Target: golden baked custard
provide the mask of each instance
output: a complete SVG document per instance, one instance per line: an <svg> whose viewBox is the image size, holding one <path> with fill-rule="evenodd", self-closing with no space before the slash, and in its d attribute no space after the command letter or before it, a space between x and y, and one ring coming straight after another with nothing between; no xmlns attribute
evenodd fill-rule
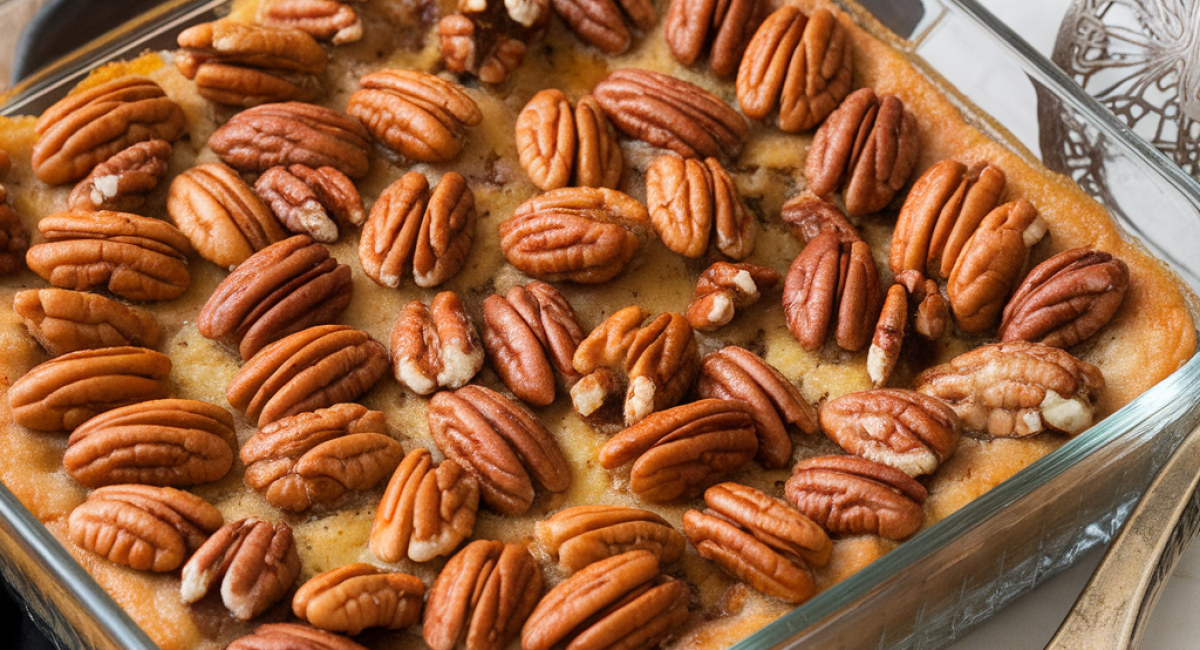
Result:
<svg viewBox="0 0 1200 650"><path fill-rule="evenodd" d="M1176 278L1119 233L1106 212L1071 183L989 139L926 76L836 8L819 0L786 3L577 0L442 3L268 0L236 4L230 17L183 32L178 50L102 67L44 116L0 121L0 148L8 154L4 227L0 321L4 384L1 479L164 650L221 648L267 624L305 621L371 648L609 647L726 647L859 569L1057 447L1179 368L1193 354L1195 328ZM256 647L357 647L345 638L289 626L260 629Z"/></svg>

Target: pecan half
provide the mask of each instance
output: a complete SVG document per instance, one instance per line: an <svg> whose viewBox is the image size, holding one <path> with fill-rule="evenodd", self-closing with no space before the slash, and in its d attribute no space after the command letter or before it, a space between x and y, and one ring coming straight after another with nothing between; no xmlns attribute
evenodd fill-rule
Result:
<svg viewBox="0 0 1200 650"><path fill-rule="evenodd" d="M165 140L155 139L136 143L116 153L93 169L86 178L75 186L68 198L69 210L111 210L129 212L140 208L146 200L146 195L155 188L166 174L173 146Z"/></svg>
<svg viewBox="0 0 1200 650"><path fill-rule="evenodd" d="M689 324L698 331L714 331L731 322L738 310L743 309L757 302L762 291L771 289L779 282L780 274L771 268L745 263L717 262L706 269L699 278L686 314Z"/></svg>
<svg viewBox="0 0 1200 650"><path fill-rule="evenodd" d="M222 407L195 400L165 399L137 403L107 411L88 420L71 433L62 462L68 474L83 486L93 488L105 485L132 483L161 486L186 487L220 480L230 471L238 444L232 416Z"/></svg>
<svg viewBox="0 0 1200 650"><path fill-rule="evenodd" d="M313 168L332 167L352 178L364 177L369 168L370 135L361 123L346 113L318 105L299 102L284 102L258 106L238 113L209 136L208 145L225 163L242 172L263 172L272 167L299 164Z"/></svg>
<svg viewBox="0 0 1200 650"><path fill-rule="evenodd" d="M32 152L32 165L35 173L43 182L53 185L74 181L85 177L96 166L135 143L157 139L173 142L185 134L186 120L182 109L152 80L138 77L122 77L67 96L47 109L38 120L35 127L38 137Z"/></svg>
<svg viewBox="0 0 1200 650"><path fill-rule="evenodd" d="M341 403L330 407L281 418L265 425L248 440L240 451L240 458L246 466L245 479L248 486L264 495L268 502L277 507L294 512L301 512L315 505L331 503L347 492L368 490L392 473L404 456L400 443L390 436L383 413L352 403Z"/></svg>
<svg viewBox="0 0 1200 650"><path fill-rule="evenodd" d="M871 88L862 88L850 94L826 119L816 133L807 155L804 173L813 192L822 198L841 188L848 214L856 216L877 211L888 205L897 192L906 182L915 164L920 148L916 119L894 95L877 96Z"/></svg>
<svg viewBox="0 0 1200 650"><path fill-rule="evenodd" d="M286 238L288 233L269 209L246 182L232 168L220 163L208 163L191 168L174 178L168 192L167 209L171 219L186 236L202 257L222 267L231 269L241 264L254 253Z"/></svg>
<svg viewBox="0 0 1200 650"><path fill-rule="evenodd" d="M553 190L573 184L577 186L615 188L623 173L623 159L614 129L593 96L587 95L580 99L573 111L565 94L556 89L545 89L534 95L518 115L515 130L515 137L520 163L533 183L543 190Z"/></svg>
<svg viewBox="0 0 1200 650"><path fill-rule="evenodd" d="M783 306L789 330L805 349L816 350L824 343L830 324L834 325L836 343L845 350L858 351L870 342L881 309L882 295L878 271L868 245L860 240L852 243L841 242L835 232L827 231L811 241L792 263L785 281L783 292Z"/></svg>
<svg viewBox="0 0 1200 650"><path fill-rule="evenodd" d="M7 190L4 185L0 183L0 276L10 275L22 270L25 266L23 262L29 245L29 233L24 226L20 217L7 202L8 196ZM4 158L0 162L8 160L7 155L1 148L0 153L4 153Z"/></svg>
<svg viewBox="0 0 1200 650"><path fill-rule="evenodd" d="M126 305L97 294L51 288L16 292L13 298L13 309L21 318L33 337L53 356L86 349L122 346L156 347L161 337L161 331L155 318L146 311Z"/></svg>
<svg viewBox="0 0 1200 650"><path fill-rule="evenodd" d="M717 76L730 77L737 71L743 54L765 11L765 3L760 0L732 0L726 3L715 0L672 0L668 9L664 27L664 36L674 58L685 66L693 66L706 51L710 54L709 67Z"/></svg>
<svg viewBox="0 0 1200 650"><path fill-rule="evenodd" d="M781 209L781 218L799 240L807 244L826 231L833 231L842 243L850 243L863 240L857 230L835 203L827 199L819 197L807 189L785 202Z"/></svg>
<svg viewBox="0 0 1200 650"><path fill-rule="evenodd" d="M908 290L902 284L894 284L887 292L868 352L867 363L867 372L873 387L878 388L884 385L890 377L898 360L905 339L909 309Z"/></svg>
<svg viewBox="0 0 1200 650"><path fill-rule="evenodd" d="M306 328L333 322L351 300L353 287L350 266L336 262L324 246L303 235L297 235L267 247L251 256L219 284L202 307L197 319L197 327L201 335L237 346L244 361L248 360L269 343Z"/></svg>
<svg viewBox="0 0 1200 650"><path fill-rule="evenodd" d="M373 206L360 235L359 256L364 272L376 282L396 289L411 262L414 281L420 287L434 287L454 276L462 267L472 244L477 217L474 194L464 178L456 172L446 172L431 194L426 176L416 171L407 173L387 187Z"/></svg>
<svg viewBox="0 0 1200 650"><path fill-rule="evenodd" d="M827 436L848 452L899 469L912 476L930 474L955 451L961 434L961 423L956 413L948 405L933 397L912 391L900 389L876 389L842 395L823 404L820 409L820 423Z"/></svg>
<svg viewBox="0 0 1200 650"><path fill-rule="evenodd" d="M163 572L176 570L223 522L220 512L202 498L177 489L142 485L114 485L93 490L85 502L74 509L68 519L68 535L75 544L108 560L137 570Z"/></svg>
<svg viewBox="0 0 1200 650"><path fill-rule="evenodd" d="M684 157L711 157L733 159L739 154L749 132L746 120L716 96L688 82L654 71L630 68L622 68L612 72L593 89L593 94L615 126L626 134L655 146L669 149Z"/></svg>
<svg viewBox="0 0 1200 650"><path fill-rule="evenodd" d="M644 550L633 550L589 565L552 589L542 598L522 629L521 644L523 650L546 650L569 641L571 647L580 650L598 650L623 643L641 649L656 647L687 620L688 587L684 582L660 575L658 562L654 554Z"/></svg>
<svg viewBox="0 0 1200 650"><path fill-rule="evenodd" d="M945 160L931 167L915 182L900 210L892 240L889 261L894 275L910 270L943 278L948 278L967 241L985 218L998 204L1006 182L1004 172L991 165L976 166L971 168L952 160Z"/></svg>
<svg viewBox="0 0 1200 650"><path fill-rule="evenodd" d="M317 241L325 243L335 242L339 235L338 221L348 222L342 215L357 219L360 224L365 217L361 199L351 180L332 166L315 169L295 164L287 167L279 166L268 169L255 183L254 190L266 203L287 229L295 233L307 234ZM339 199L346 201L341 206L331 202Z"/></svg>
<svg viewBox="0 0 1200 650"><path fill-rule="evenodd" d="M195 603L218 587L224 606L239 620L251 620L284 598L299 575L301 566L291 528L285 522L271 522L250 518L225 524L198 549L183 567L180 577L180 596L183 603Z"/></svg>
<svg viewBox="0 0 1200 650"><path fill-rule="evenodd" d="M789 502L832 535L873 534L898 541L916 532L923 520L923 504L927 496L925 487L900 470L856 456L826 456L806 459L796 465L792 476L785 485L785 496Z"/></svg>
<svg viewBox="0 0 1200 650"><path fill-rule="evenodd" d="M999 333L1001 341L1022 339L1062 348L1068 348L1090 337L1109 321L1120 307L1129 284L1129 270L1124 262L1106 252L1082 248L1062 252L1046 260L1031 271L1005 307Z"/></svg>
<svg viewBox="0 0 1200 650"><path fill-rule="evenodd" d="M266 0L259 5L256 20L260 25L276 28L290 28L306 33L319 40L328 41L335 45L350 43L360 40L363 35L362 21L351 6L335 0Z"/></svg>
<svg viewBox="0 0 1200 650"><path fill-rule="evenodd" d="M782 468L791 460L792 444L787 425L795 426L805 433L814 434L819 431L816 412L795 387L783 374L760 357L745 349L735 346L727 346L705 357L702 365L695 393L703 398L713 398L739 401L747 405L753 419L758 442L757 460L766 468Z"/></svg>
<svg viewBox="0 0 1200 650"><path fill-rule="evenodd" d="M647 208L654 228L665 245L672 251L687 257L698 258L707 251L710 233L715 227L718 250L735 259L743 259L752 252L757 230L756 218L742 200L728 174L716 159L708 158L703 161L663 154L652 161L646 173Z"/></svg>
<svg viewBox="0 0 1200 650"><path fill-rule="evenodd" d="M324 631L308 625L288 623L261 624L252 634L236 639L227 646L225 650L367 650L365 647L341 635Z"/></svg>
<svg viewBox="0 0 1200 650"><path fill-rule="evenodd" d="M649 314L637 306L630 306L615 313L593 331L576 349L573 361L574 370L584 377L570 389L575 410L585 416L591 415L611 396L625 389L624 420L628 427L651 413L675 405L690 386L699 368L699 352L694 333L682 314L670 312L661 314L646 325L642 325Z"/></svg>
<svg viewBox="0 0 1200 650"><path fill-rule="evenodd" d="M346 112L362 121L374 138L406 158L423 162L446 162L456 157L462 147L466 128L481 123L482 114L477 105L459 85L429 74L410 70L386 69L364 76L360 81L361 88L350 97Z"/></svg>
<svg viewBox="0 0 1200 650"><path fill-rule="evenodd" d="M452 553L460 543L471 535L475 523L480 491L478 482L456 461L447 459L435 464L428 449L416 448L405 456L394 472L378 507L369 540L369 547L374 555L385 562L398 562L406 556L417 563Z"/></svg>
<svg viewBox="0 0 1200 650"><path fill-rule="evenodd" d="M687 546L684 537L659 515L643 509L620 506L586 505L566 509L537 524L536 533L541 547L565 570L572 573L612 556L638 549L653 552L660 564L669 564L679 560Z"/></svg>
<svg viewBox="0 0 1200 650"><path fill-rule="evenodd" d="M62 355L38 365L12 384L8 396L13 419L19 425L41 431L71 431L99 413L137 402L167 397L171 359L162 353L140 347L114 347L92 350L82 350Z"/></svg>
<svg viewBox="0 0 1200 650"><path fill-rule="evenodd" d="M662 503L697 494L706 487L737 469L755 457L758 447L753 418L747 405L734 400L706 399L652 414L613 437L601 449L597 457L602 467L612 470L632 462L630 473L630 489L641 498L651 502Z"/></svg>
<svg viewBox="0 0 1200 650"><path fill-rule="evenodd" d="M916 390L944 401L959 415L965 428L999 437L1024 437L1048 430L1075 435L1092 425L1095 402L1106 384L1100 370L1060 349L1036 343L1015 340L980 347L952 359L949 363L926 370L917 377Z"/></svg>
<svg viewBox="0 0 1200 650"><path fill-rule="evenodd" d="M828 9L819 9L808 18L796 7L788 5L778 9L764 21L746 47L746 54L737 70L737 97L743 112L752 119L764 119L779 107L778 126L784 132L799 132L813 128L837 108L850 91L853 71L853 54L846 29Z"/></svg>
<svg viewBox="0 0 1200 650"><path fill-rule="evenodd" d="M549 0L527 0L502 2L498 0L460 0L456 13L443 17L438 25L443 61L450 72L473 74L486 83L500 84L523 61L527 44L538 40L545 31L551 13Z"/></svg>
<svg viewBox="0 0 1200 650"><path fill-rule="evenodd" d="M432 650L452 650L460 645L469 650L502 650L518 633L543 593L543 580L538 565L528 550L523 546L487 540L478 540L471 543L449 561L439 574L429 592L423 624L423 638Z"/></svg>
<svg viewBox="0 0 1200 650"><path fill-rule="evenodd" d="M493 365L503 381L517 397L533 405L544 406L553 402L556 392L555 371L569 383L579 378L573 367L573 356L584 336L571 306L564 296L551 285L536 281L523 286L514 286L505 296L493 295L485 299L483 305L484 330L483 341Z"/></svg>
<svg viewBox="0 0 1200 650"><path fill-rule="evenodd" d="M629 30L629 23L644 31L653 27L657 19L653 4L648 0L550 0L555 12L578 37L607 54L619 54L628 49L632 39Z"/></svg>
<svg viewBox="0 0 1200 650"><path fill-rule="evenodd" d="M411 301L404 307L391 332L390 351L393 373L400 383L419 395L429 395L440 388L457 389L467 384L483 366L484 351L473 323L455 292L439 292L428 307L419 300Z"/></svg>
<svg viewBox="0 0 1200 650"><path fill-rule="evenodd" d="M371 388L388 369L387 350L365 332L341 325L321 325L311 327L269 344L248 360L231 380L226 392L227 399L234 408L244 411L248 419L260 427L286 416L302 413L353 400Z"/></svg>
<svg viewBox="0 0 1200 650"><path fill-rule="evenodd" d="M611 189L578 187L553 190L525 201L499 226L500 246L507 260L524 273L548 281L566 280L590 284L606 282L621 272L652 233L649 215L639 202L626 194Z"/></svg>
<svg viewBox="0 0 1200 650"><path fill-rule="evenodd" d="M804 602L816 594L816 585L809 571L809 565L822 566L827 562L832 550L832 543L825 531L810 519L781 501L753 488L733 483L721 483L705 491L706 511L688 510L683 517L684 532L702 557L716 563L726 571L759 591L791 603Z"/></svg>
<svg viewBox="0 0 1200 650"><path fill-rule="evenodd" d="M326 53L311 35L295 29L281 29L235 22L229 19L190 26L178 35L177 42L181 50L175 54L175 65L183 76L195 81L197 93L213 102L232 106L251 107L265 103L295 100L308 101L318 97L320 86L316 76L325 71Z"/></svg>
<svg viewBox="0 0 1200 650"><path fill-rule="evenodd" d="M1020 199L993 209L967 241L949 276L946 290L955 320L963 330L974 333L984 331L995 325L1009 296L1025 268L1031 248L1046 234L1048 227L1028 201Z"/></svg>
<svg viewBox="0 0 1200 650"><path fill-rule="evenodd" d="M103 287L115 294L136 301L168 300L180 296L191 283L185 256L191 249L187 239L177 228L160 220L120 212L98 211L94 212L63 212L43 218L37 225L46 241L30 248L25 256L28 267L56 287L83 290Z"/></svg>
<svg viewBox="0 0 1200 650"><path fill-rule="evenodd" d="M443 391L435 394L430 403L427 416L431 435L441 451L449 458L454 459L479 481L483 501L499 513L520 515L528 511L534 497L534 480L552 493L564 492L571 484L571 469L556 441L536 417L524 407L496 392L480 386L469 385L454 391Z"/></svg>
<svg viewBox="0 0 1200 650"><path fill-rule="evenodd" d="M353 563L317 575L305 582L296 592L292 601L293 613L317 628L354 635L369 627L379 627L396 630L414 625L420 621L425 588L420 579L407 574L386 572L364 563Z"/></svg>

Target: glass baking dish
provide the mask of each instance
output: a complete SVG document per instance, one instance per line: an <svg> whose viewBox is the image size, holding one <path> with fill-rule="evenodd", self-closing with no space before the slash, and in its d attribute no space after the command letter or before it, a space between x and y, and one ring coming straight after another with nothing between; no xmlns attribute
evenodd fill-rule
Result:
<svg viewBox="0 0 1200 650"><path fill-rule="evenodd" d="M1200 354L1173 375L1086 432L862 570L734 646L739 650L793 647L941 648L1019 595L1035 587L1116 532L1140 494L1186 432L1200 421ZM1156 256L1169 262L1194 290L1200 283L1200 186L1151 146L1137 138L1053 66L972 0L909 0L899 3L880 1L874 13L856 5L844 7L868 30L905 53L971 116L981 108L991 118L973 118L976 125L1020 155L1041 160L1066 160L1063 172L1074 177ZM21 504L0 483L0 569L52 634L68 648L153 650L153 643ZM174 45L174 35L187 26L222 14L230 0L178 0L82 48L20 86L0 110L3 115L39 114L99 63ZM1048 139L1038 126L1053 121L1064 138ZM1193 313L1200 323L1200 308L1193 296Z"/></svg>

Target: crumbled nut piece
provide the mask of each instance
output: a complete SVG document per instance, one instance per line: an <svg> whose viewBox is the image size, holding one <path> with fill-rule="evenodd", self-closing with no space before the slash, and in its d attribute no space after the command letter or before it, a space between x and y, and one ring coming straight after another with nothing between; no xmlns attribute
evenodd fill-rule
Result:
<svg viewBox="0 0 1200 650"><path fill-rule="evenodd" d="M785 496L792 505L833 535L875 534L889 539L900 540L916 532L923 520L923 504L928 494L924 486L900 470L856 456L826 456L806 459L796 465L792 476L785 485Z"/></svg>
<svg viewBox="0 0 1200 650"><path fill-rule="evenodd" d="M82 350L62 355L36 366L12 384L8 392L9 405L14 423L39 431L71 431L99 413L130 404L167 397L171 359L162 353L140 347L115 347L93 350Z"/></svg>
<svg viewBox="0 0 1200 650"><path fill-rule="evenodd" d="M351 6L335 0L265 0L259 6L256 20L260 25L276 28L288 28L301 31L319 40L328 41L335 45L347 44L360 40L363 35L362 21Z"/></svg>
<svg viewBox="0 0 1200 650"><path fill-rule="evenodd" d="M167 208L171 219L187 237L202 257L224 268L232 268L241 264L254 253L286 238L288 233L268 208L247 183L231 168L221 163L208 163L191 168L175 177L169 188Z"/></svg>
<svg viewBox="0 0 1200 650"><path fill-rule="evenodd" d="M1075 436L1092 425L1095 401L1106 384L1100 370L1060 349L1036 343L1015 340L980 347L955 357L949 363L926 370L916 379L916 390L944 401L959 415L965 428L999 437L1023 437L1049 430Z"/></svg>
<svg viewBox="0 0 1200 650"><path fill-rule="evenodd" d="M332 167L352 178L361 178L367 174L369 166L370 135L361 122L343 112L322 106L300 102L283 102L263 105L239 112L210 136L208 145L225 163L242 172L263 172L272 167L298 164L313 168Z"/></svg>
<svg viewBox="0 0 1200 650"><path fill-rule="evenodd" d="M226 392L230 405L245 412L247 418L261 427L281 418L350 401L369 390L386 372L388 365L386 349L365 332L344 325L320 325L307 328L268 345L251 357L231 380Z"/></svg>
<svg viewBox="0 0 1200 650"><path fill-rule="evenodd" d="M687 620L688 587L684 582L660 575L657 558L650 551L634 550L589 565L549 591L538 604L521 631L522 650L546 650L568 641L575 650L601 650L624 642L642 650L656 647Z"/></svg>
<svg viewBox="0 0 1200 650"><path fill-rule="evenodd" d="M366 628L375 627L396 630L412 626L420 622L425 588L421 580L408 574L385 572L366 563L353 563L333 569L312 577L299 588L293 597L292 608L296 616L320 629L356 635Z"/></svg>
<svg viewBox="0 0 1200 650"><path fill-rule="evenodd" d="M267 247L251 256L220 283L203 306L197 319L197 328L201 335L236 346L243 360L248 360L269 343L309 327L331 323L346 308L353 294L350 266L336 262L324 246L303 235L297 235Z"/></svg>
<svg viewBox="0 0 1200 650"><path fill-rule="evenodd" d="M648 214L642 205L626 194L605 188L572 187L553 190L525 201L499 226L500 246L507 260L522 272L547 281L566 280L590 284L606 282L621 272L652 233Z"/></svg>
<svg viewBox="0 0 1200 650"><path fill-rule="evenodd" d="M1001 341L1028 340L1056 347L1068 348L1090 337L1106 324L1120 307L1129 284L1129 270L1123 261L1106 252L1082 248L1062 252L1050 258L1031 271L1005 307L999 333Z"/></svg>
<svg viewBox="0 0 1200 650"><path fill-rule="evenodd" d="M765 13L766 3L759 0L732 0L726 3L715 0L672 0L668 9L664 30L665 39L675 59L686 66L693 66L705 52L709 52L709 67L717 76L728 77L735 73L750 40Z"/></svg>
<svg viewBox="0 0 1200 650"><path fill-rule="evenodd" d="M378 507L369 540L369 547L374 555L385 562L397 562L406 557L417 563L452 553L462 541L470 537L475 522L480 492L478 482L455 460L447 459L435 465L428 449L416 448L404 458L394 472Z"/></svg>
<svg viewBox="0 0 1200 650"><path fill-rule="evenodd" d="M109 210L129 212L141 207L150 191L154 189L166 174L173 146L165 140L154 139L136 143L118 152L92 169L86 178L75 186L68 198L69 210Z"/></svg>
<svg viewBox="0 0 1200 650"><path fill-rule="evenodd" d="M69 475L82 485L92 488L121 483L133 483L160 486L185 487L217 481L230 471L238 443L231 414L222 407L195 400L163 399L136 403L104 412L88 420L70 434L62 463Z"/></svg>
<svg viewBox="0 0 1200 650"><path fill-rule="evenodd" d="M753 419L758 442L757 460L766 468L783 468L790 462L793 448L786 424L793 425L809 435L819 432L817 414L795 387L784 375L760 357L745 349L735 346L728 346L707 356L702 363L695 393L700 397L733 400L745 403Z"/></svg>
<svg viewBox="0 0 1200 650"><path fill-rule="evenodd" d="M441 388L453 390L466 385L482 367L484 360L484 350L472 321L455 292L439 292L428 307L419 300L412 301L404 307L392 330L390 340L390 354L394 376L400 383L419 395L428 395Z"/></svg>
<svg viewBox="0 0 1200 650"><path fill-rule="evenodd" d="M321 243L333 243L338 239L339 230L334 211L323 204L315 189L288 168L277 166L269 169L261 175L255 184L254 189L284 226L293 233L306 234ZM331 172L349 180L334 168L326 167Z"/></svg>
<svg viewBox="0 0 1200 650"><path fill-rule="evenodd" d="M797 7L786 5L778 9L764 21L746 47L746 53L737 71L737 97L743 112L752 119L764 119L779 107L778 126L784 132L799 132L813 128L837 108L850 91L853 71L853 55L847 30L829 10L821 8L807 18Z"/></svg>
<svg viewBox="0 0 1200 650"><path fill-rule="evenodd" d="M717 262L706 269L699 278L686 314L689 323L695 330L707 332L717 330L732 321L736 312L757 302L762 291L772 289L780 279L779 273L770 268L746 263Z"/></svg>
<svg viewBox="0 0 1200 650"><path fill-rule="evenodd" d="M326 53L311 35L289 27L283 29L239 23L227 19L190 26L178 35L177 42L181 50L176 53L175 64L182 75L196 82L197 93L213 102L230 106L251 107L266 103L296 100L311 101L319 95L320 84L316 76L324 72L326 65Z"/></svg>
<svg viewBox="0 0 1200 650"><path fill-rule="evenodd" d="M520 515L528 511L534 497L534 480L551 492L562 492L571 486L571 469L556 441L536 416L520 405L492 390L477 385L468 385L455 391L443 391L434 395L427 410L430 433L441 451L458 462L480 482L482 500L499 513Z"/></svg>
<svg viewBox="0 0 1200 650"><path fill-rule="evenodd" d="M573 573L601 560L633 550L640 549L654 553L660 564L670 564L681 558L686 546L685 538L660 516L647 510L623 506L585 505L562 510L547 520L537 524L536 533L540 545L565 570Z"/></svg>
<svg viewBox="0 0 1200 650"><path fill-rule="evenodd" d="M32 163L36 176L47 184L55 185L83 179L97 165L137 142L156 139L172 142L180 138L186 130L186 120L182 109L152 80L136 77L122 77L67 96L42 113L35 127L38 137L32 151Z"/></svg>
<svg viewBox="0 0 1200 650"><path fill-rule="evenodd" d="M905 183L915 164L920 148L916 118L906 109L901 101L892 95L877 96L871 88L862 88L848 95L841 105L828 116L816 133L807 155L804 173L810 188L816 195L824 197L839 189L843 191L847 212L853 217L877 211L886 206Z"/></svg>
<svg viewBox="0 0 1200 650"><path fill-rule="evenodd" d="M911 318L914 331L926 339L931 341L940 339L946 331L950 323L951 317L949 301L941 292L936 281L926 278L920 271L908 270L895 275L895 282L903 285L908 293L910 307L916 306Z"/></svg>
<svg viewBox="0 0 1200 650"><path fill-rule="evenodd" d="M180 296L190 284L186 255L192 250L188 240L177 228L163 221L119 212L97 211L93 212L64 212L45 217L37 224L45 241L30 248L25 256L29 268L55 286L68 289L85 290L102 287L119 296L137 301L169 300Z"/></svg>
<svg viewBox="0 0 1200 650"><path fill-rule="evenodd" d="M832 551L832 542L821 527L783 502L756 489L734 483L722 483L705 490L705 501L709 508L704 511L688 510L684 515L684 532L702 557L716 563L726 571L759 591L792 603L804 603L816 593L816 585L808 570L810 565L821 566L827 562Z"/></svg>
<svg viewBox="0 0 1200 650"><path fill-rule="evenodd" d="M684 157L712 157L734 159L740 152L750 130L745 118L716 96L688 82L654 71L629 68L622 68L612 72L593 89L593 94L615 126L626 134L655 146L669 149Z"/></svg>
<svg viewBox="0 0 1200 650"><path fill-rule="evenodd" d="M656 157L646 172L647 208L654 228L665 245L672 251L687 257L698 258L708 249L710 232L715 230L717 247L723 253L735 259L743 259L752 252L757 230L755 217L742 200L728 174L716 159L685 159L670 155Z"/></svg>
<svg viewBox="0 0 1200 650"><path fill-rule="evenodd" d="M841 243L852 243L863 239L838 206L830 200L819 197L807 189L800 194L788 200L781 208L781 218L799 240L807 244L826 231L833 231Z"/></svg>
<svg viewBox="0 0 1200 650"><path fill-rule="evenodd" d="M955 451L961 435L961 423L956 413L946 404L934 397L904 389L877 389L847 394L824 403L820 409L820 423L827 436L848 452L899 469L912 476L930 474Z"/></svg>
<svg viewBox="0 0 1200 650"><path fill-rule="evenodd" d="M824 343L830 324L835 325L835 340L844 350L858 351L869 343L881 309L882 295L878 271L868 245L860 240L852 243L841 242L836 232L826 231L811 241L794 261L787 275L783 292L783 305L788 326L793 335L805 349L816 350Z"/></svg>
<svg viewBox="0 0 1200 650"><path fill-rule="evenodd" d="M392 473L404 455L400 443L390 436L383 413L352 403L341 403L330 407L281 418L263 426L241 447L240 458L246 467L245 482L251 488L262 493L270 504L294 512L302 512L316 505L331 503L347 492L369 490Z"/></svg>
<svg viewBox="0 0 1200 650"><path fill-rule="evenodd" d="M503 381L517 397L533 405L544 406L553 402L556 393L555 370L569 384L580 378L573 368L573 356L584 336L571 306L564 296L551 285L536 281L524 286L514 286L506 296L491 295L483 303L484 330L483 341L493 365Z"/></svg>
<svg viewBox="0 0 1200 650"><path fill-rule="evenodd" d="M68 517L68 535L75 544L112 562L143 571L167 572L177 569L223 522L220 512L202 498L177 489L142 485L113 485L92 490L85 502L76 507Z"/></svg>
<svg viewBox="0 0 1200 650"><path fill-rule="evenodd" d="M623 158L614 128L593 96L587 95L580 99L573 111L565 95L557 89L545 89L534 95L518 115L515 131L515 138L521 165L535 185L544 190L553 190L573 184L577 186L615 188L623 172Z"/></svg>
<svg viewBox="0 0 1200 650"><path fill-rule="evenodd" d="M632 40L629 30L629 23L644 31L653 27L657 19L653 5L649 0L551 0L554 10L568 27L583 40L607 54L618 54L627 50Z"/></svg>
<svg viewBox="0 0 1200 650"><path fill-rule="evenodd" d="M873 387L878 388L884 385L890 377L898 360L905 338L908 320L909 305L907 288L900 284L894 284L887 292L868 352L867 371Z"/></svg>
<svg viewBox="0 0 1200 650"><path fill-rule="evenodd" d="M474 74L486 83L500 84L523 60L527 45L539 39L546 29L551 13L549 0L460 0L457 12L442 18L438 26L443 58L447 69L452 72Z"/></svg>
<svg viewBox="0 0 1200 650"><path fill-rule="evenodd" d="M460 645L469 650L502 650L518 633L543 593L543 580L537 562L524 546L488 540L475 540L452 558L441 571L429 592L423 624L423 638L432 650L452 650Z"/></svg>
<svg viewBox="0 0 1200 650"><path fill-rule="evenodd" d="M1046 234L1048 226L1028 201L1020 199L1001 205L991 211L967 241L949 276L947 287L950 305L956 322L965 331L975 333L989 329L998 321L1008 297L1024 270L1032 247Z"/></svg>
<svg viewBox="0 0 1200 650"><path fill-rule="evenodd" d="M51 355L56 356L80 350L122 346L156 347L161 337L161 331L155 318L146 311L123 304L98 294L50 288L17 292L13 299L13 307L31 334Z"/></svg>
<svg viewBox="0 0 1200 650"><path fill-rule="evenodd" d="M218 587L224 606L239 620L249 620L258 616L284 597L300 573L300 561L291 528L285 522L271 522L250 518L224 524L197 550L183 567L180 577L180 598L185 603L195 603ZM237 647L240 643L236 642L229 647ZM255 647L243 644L245 648Z"/></svg>
<svg viewBox="0 0 1200 650"><path fill-rule="evenodd" d="M628 427L651 413L675 405L690 386L699 368L699 352L694 333L683 315L671 312L661 314L648 324L642 325L649 314L637 306L630 306L616 312L584 339L574 352L573 367L583 378L570 389L575 410L585 417L592 414L613 395L625 389L624 420Z"/></svg>
<svg viewBox="0 0 1200 650"><path fill-rule="evenodd" d="M661 503L695 495L712 483L726 476L754 458L759 447L748 405L735 400L705 399L654 413L611 438L599 451L598 460L601 466L611 470L632 462L629 489L646 501Z"/></svg>
<svg viewBox="0 0 1200 650"><path fill-rule="evenodd" d="M409 70L385 69L365 76L360 80L361 88L350 97L346 112L362 121L376 140L409 159L425 162L446 162L456 157L463 145L466 127L478 125L483 114L461 86L430 74Z"/></svg>

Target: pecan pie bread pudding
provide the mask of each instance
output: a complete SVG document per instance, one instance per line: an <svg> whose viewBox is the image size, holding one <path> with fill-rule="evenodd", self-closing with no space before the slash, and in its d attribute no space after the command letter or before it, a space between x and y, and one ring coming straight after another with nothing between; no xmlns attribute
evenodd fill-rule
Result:
<svg viewBox="0 0 1200 650"><path fill-rule="evenodd" d="M775 6L763 0L467 0L463 2L262 0L179 34L179 49L102 67L44 115L0 123L0 250L3 383L0 477L161 648L481 648L726 647L874 560L1123 406L1193 355L1195 331L1184 292L1169 271L1121 236L1106 212L1074 186L986 136L931 79L837 8L817 0Z"/></svg>

